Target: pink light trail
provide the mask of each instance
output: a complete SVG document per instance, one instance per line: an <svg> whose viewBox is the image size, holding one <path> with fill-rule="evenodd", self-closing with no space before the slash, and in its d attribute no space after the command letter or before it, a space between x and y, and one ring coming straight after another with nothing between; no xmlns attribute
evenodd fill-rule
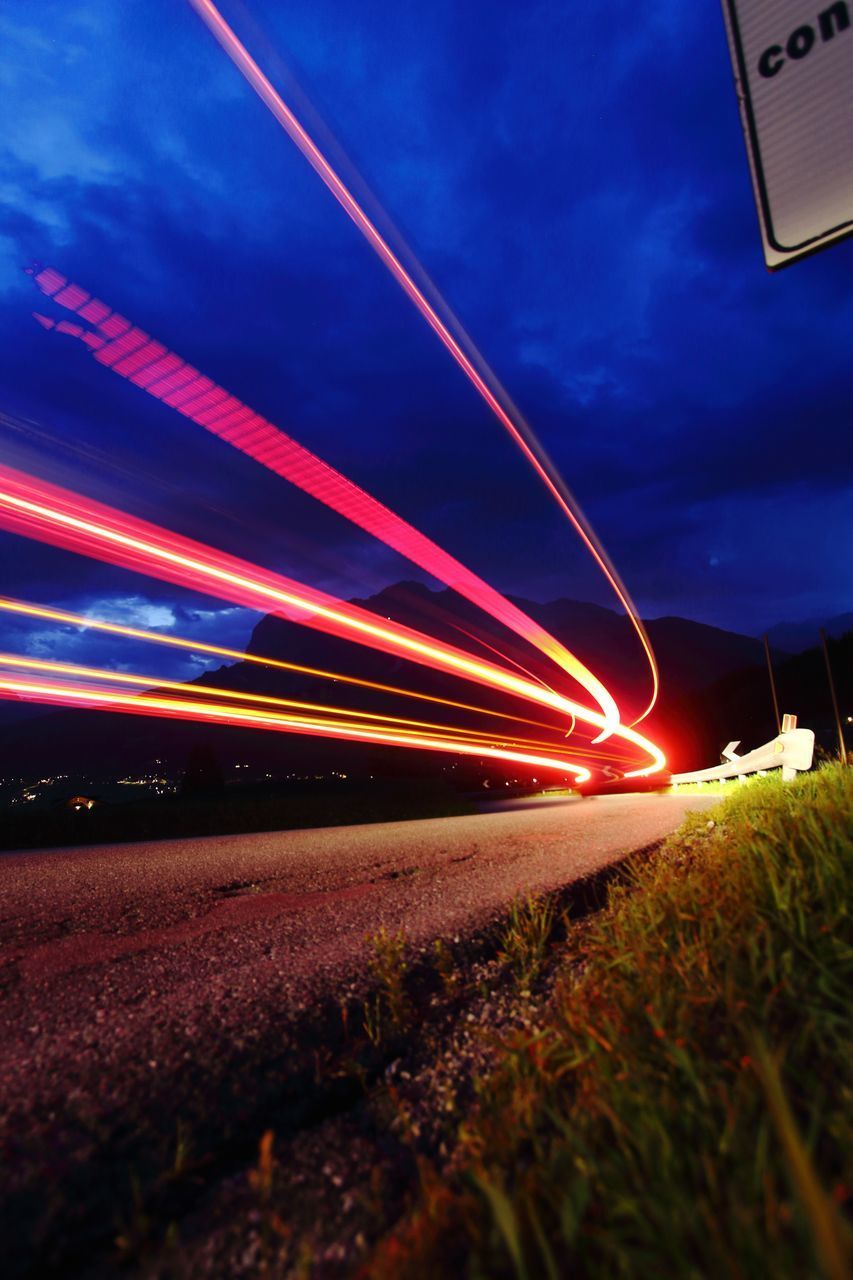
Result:
<svg viewBox="0 0 853 1280"><path fill-rule="evenodd" d="M42 294L95 327L91 329L73 321L52 319L36 313L36 319L45 328L76 338L89 349L95 360L255 460L423 568L536 647L582 686L598 705L606 719L601 741L611 734L620 720L618 705L602 682L568 649L481 578L391 510L131 322L52 267L28 270Z"/></svg>
<svg viewBox="0 0 853 1280"><path fill-rule="evenodd" d="M626 612L646 655L652 679L652 697L635 724L646 718L658 700L659 674L651 644L639 614L608 556L530 428L482 356L476 355L484 376L445 323L359 203L211 0L188 0L208 29L362 234L512 439L575 529ZM453 319L461 336L461 326ZM449 317L451 310L443 304Z"/></svg>

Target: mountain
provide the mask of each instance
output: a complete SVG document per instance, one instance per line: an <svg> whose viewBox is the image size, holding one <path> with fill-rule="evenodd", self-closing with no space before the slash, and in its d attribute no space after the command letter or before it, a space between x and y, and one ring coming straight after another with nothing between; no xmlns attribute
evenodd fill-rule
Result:
<svg viewBox="0 0 853 1280"><path fill-rule="evenodd" d="M430 771L442 766L444 757L293 735L83 710L62 710L5 726L0 745L0 776L55 772L115 773L140 769L155 758L166 759L173 773L181 769L191 748L203 741L214 746L227 769L239 763L278 775L291 771L326 772L334 768L353 772ZM749 739L747 730L731 716L725 728L717 729L715 716L700 709L714 706L714 690L745 673L767 703L763 641L678 617L652 618L646 625L660 668L661 698L647 729L662 744L675 767L706 763L717 733ZM271 615L257 623L247 649L249 654L339 673L388 686L404 686L430 698L469 702L499 713L510 709L505 696ZM612 689L627 720L643 711L651 687L643 653L627 619L602 606L562 599L543 604L519 598L514 602L570 648ZM450 590L434 591L417 582L401 582L355 604L496 661L516 663L535 676L553 678L553 666L544 657ZM477 723L465 709L440 707L429 701L414 702L394 692L366 692L362 687L241 661L209 673L192 682L301 700L471 726ZM777 650L774 661L781 663L786 655Z"/></svg>
<svg viewBox="0 0 853 1280"><path fill-rule="evenodd" d="M649 681L644 653L626 617L599 605L563 599L544 604L512 596L510 600L562 642L618 692L627 707L642 700ZM357 599L353 603L457 645L481 644L481 655L494 657L492 646L511 659L543 674L554 669L518 638L489 620L474 606L449 589L434 591L417 582L400 582L365 600ZM671 695L702 687L741 667L764 661L762 640L677 617L661 617L645 623L660 666L662 683ZM331 638L269 614L256 626L247 651L276 657L285 652L290 660L329 666L351 663L353 652L359 653L359 669L371 669L373 679L390 670L388 656L354 650L348 642ZM398 662L395 668L412 670L410 663Z"/></svg>
<svg viewBox="0 0 853 1280"><path fill-rule="evenodd" d="M853 631L853 612L847 612L828 619L815 618L802 622L783 622L771 627L767 633L772 646L790 653L799 653L819 643L819 633L822 628L829 637L839 639L845 634Z"/></svg>

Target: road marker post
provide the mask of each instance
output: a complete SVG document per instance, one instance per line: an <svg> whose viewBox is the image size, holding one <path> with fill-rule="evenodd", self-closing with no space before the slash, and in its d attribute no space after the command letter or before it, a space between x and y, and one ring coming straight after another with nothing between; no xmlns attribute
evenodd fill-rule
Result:
<svg viewBox="0 0 853 1280"><path fill-rule="evenodd" d="M782 731L774 672L773 668L768 634L766 632L763 638L773 706L777 734Z"/></svg>
<svg viewBox="0 0 853 1280"><path fill-rule="evenodd" d="M820 634L832 703L839 745L839 759L843 765L847 765L847 753L833 673L829 654L826 631L821 627Z"/></svg>

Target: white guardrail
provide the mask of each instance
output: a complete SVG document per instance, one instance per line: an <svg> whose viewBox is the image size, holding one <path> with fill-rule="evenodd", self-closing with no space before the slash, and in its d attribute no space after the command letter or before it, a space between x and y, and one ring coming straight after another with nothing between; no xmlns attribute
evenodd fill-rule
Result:
<svg viewBox="0 0 853 1280"><path fill-rule="evenodd" d="M744 782L748 774L762 774L774 768L781 767L783 780L791 781L798 771L808 770L812 765L815 737L813 730L797 728L797 717L785 714L781 733L774 740L743 755L738 755L736 749L740 744L739 740L731 742L722 753L725 759L722 764L707 769L671 775L671 784L726 780L735 777Z"/></svg>

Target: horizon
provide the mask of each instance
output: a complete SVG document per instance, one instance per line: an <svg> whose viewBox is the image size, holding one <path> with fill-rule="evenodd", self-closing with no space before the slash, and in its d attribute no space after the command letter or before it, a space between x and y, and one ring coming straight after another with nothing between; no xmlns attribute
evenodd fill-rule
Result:
<svg viewBox="0 0 853 1280"><path fill-rule="evenodd" d="M240 662L236 655L231 663L219 656L173 650L153 643L57 624L34 625L29 619L0 619L0 634L4 635L3 646L36 657L67 661L84 660L107 669L135 671L158 678L189 682L213 670ZM235 606L217 610L201 607L177 606L166 593L161 601L152 601L141 596L77 599L73 610L65 599L47 602L53 607L162 634L179 633L202 643L212 643L239 651L250 651L255 628L274 613L261 613ZM814 629L814 639L801 647L817 646L822 625L834 636L843 633L834 625L850 616L845 611L829 617L782 619L767 629L774 649L783 654L796 654L801 648L786 648L773 632ZM624 614L608 605L563 595L540 601L511 592L513 600L543 608L564 604L603 611L628 623ZM415 576L387 583L370 595L349 597L366 605L386 593L414 586L434 595L455 594L451 588L427 583ZM672 619L710 628L758 641L766 632L753 633L720 626L715 622L673 613L643 617L647 625ZM19 719L20 702L0 702L0 723Z"/></svg>
<svg viewBox="0 0 853 1280"><path fill-rule="evenodd" d="M136 671L158 678L189 682L221 667L239 663L239 656L230 661L218 656L171 649L157 644L60 624L36 625L31 620L0 617L0 630L4 647L36 657L72 662L82 660L119 671ZM204 608L204 597L199 597L199 606L177 605L167 592L160 601L139 596L75 598L73 610L66 599L44 602L54 608L162 634L178 633L202 643L212 643L242 652L250 651L255 629L267 618L277 616L235 606L217 609ZM852 616L847 610L828 617L784 618L759 633L721 626L715 622L674 612L642 617L647 625L669 620L682 621L758 641L768 633L774 650L790 656L818 644L821 626L833 637L853 628L836 625ZM624 613L606 604L564 595L542 600L511 592L509 599L544 609L562 604L601 610L628 623ZM348 599L367 605L386 593L414 586L434 596L457 594L443 584L432 585L414 576L384 584L369 596L353 596ZM20 718L21 702L0 702L0 723L11 723ZM814 630L814 638L789 649L777 634L787 630L805 636L809 627ZM50 708L42 709L34 703L32 714L49 713ZM666 700L665 684L661 694Z"/></svg>

